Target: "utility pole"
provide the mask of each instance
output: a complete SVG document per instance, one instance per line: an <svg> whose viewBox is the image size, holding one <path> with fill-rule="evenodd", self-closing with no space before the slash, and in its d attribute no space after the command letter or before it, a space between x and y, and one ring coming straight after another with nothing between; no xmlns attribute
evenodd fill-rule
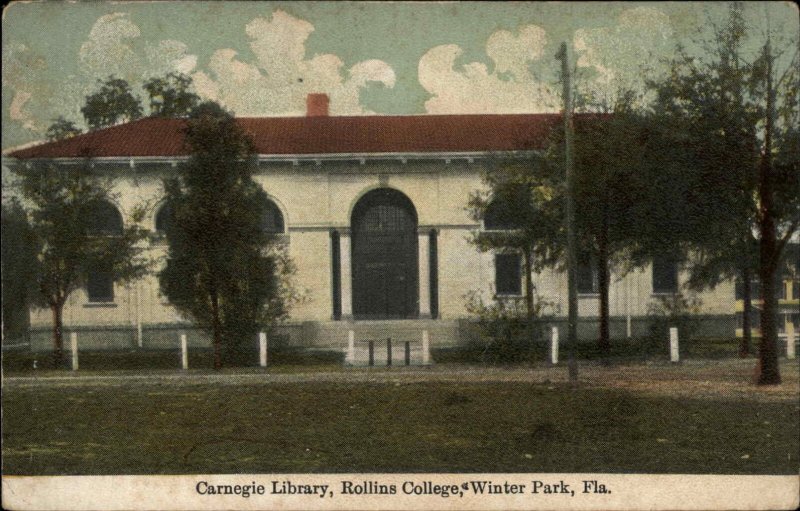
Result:
<svg viewBox="0 0 800 511"><path fill-rule="evenodd" d="M574 386L578 384L578 367L575 352L577 340L578 304L577 289L577 248L575 228L574 179L574 131L572 113L573 109L569 51L568 44L564 41L555 57L561 60L564 107L565 163L567 191L567 259L568 285L568 331L567 342L569 382Z"/></svg>

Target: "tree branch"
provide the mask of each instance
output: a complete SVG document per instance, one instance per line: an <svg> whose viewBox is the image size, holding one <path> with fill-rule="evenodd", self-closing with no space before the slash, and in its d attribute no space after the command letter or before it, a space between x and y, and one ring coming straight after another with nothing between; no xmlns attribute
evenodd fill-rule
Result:
<svg viewBox="0 0 800 511"><path fill-rule="evenodd" d="M799 222L797 219L794 219L787 230L783 236L778 241L776 245L775 257L779 259L779 256L783 251L785 247L789 240L797 229Z"/></svg>

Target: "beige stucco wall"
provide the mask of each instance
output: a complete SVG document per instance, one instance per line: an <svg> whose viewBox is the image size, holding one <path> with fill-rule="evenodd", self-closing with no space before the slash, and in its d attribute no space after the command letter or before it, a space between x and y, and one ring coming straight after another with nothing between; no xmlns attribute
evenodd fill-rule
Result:
<svg viewBox="0 0 800 511"><path fill-rule="evenodd" d="M294 283L305 299L293 309L291 320L300 321L326 321L332 318L331 257L330 229L349 229L352 209L363 195L376 188L389 187L403 192L414 203L422 233L434 227L438 232L438 277L439 311L442 319L465 318L465 295L474 290L480 290L489 299L494 287L494 257L492 253L479 253L468 241L471 232L480 227L469 216L466 206L470 194L481 188L481 162L410 161L404 163L398 159L393 161L339 162L261 163L255 178L283 212L290 255L298 269ZM64 320L67 326L175 323L181 319L159 294L156 275L151 275L140 281L115 287L115 303L103 306L89 305L82 289L71 296L65 308ZM162 178L175 171L171 164L138 164L133 168L126 162L115 167L104 165L99 172L114 176L115 201L127 223L136 207L145 207L148 211L141 225L153 230L155 215L163 198ZM610 306L611 316L643 316L654 299L650 266L624 276L612 275ZM555 305L551 312L566 315L566 273L548 269L534 275L537 296ZM733 282L725 282L712 291L700 294L705 314L732 314L734 310ZM596 316L599 310L598 297L582 295L579 300L580 316ZM153 241L149 251L157 270L167 249L163 242ZM51 319L48 311L32 311L32 325L48 325ZM4 197L13 193L13 187L4 187ZM8 178L8 169L4 167L4 186Z"/></svg>

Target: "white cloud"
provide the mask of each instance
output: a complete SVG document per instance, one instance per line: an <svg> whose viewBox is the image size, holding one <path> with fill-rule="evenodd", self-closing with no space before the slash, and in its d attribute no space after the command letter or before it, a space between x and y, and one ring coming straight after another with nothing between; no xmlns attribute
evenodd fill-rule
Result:
<svg viewBox="0 0 800 511"><path fill-rule="evenodd" d="M197 57L189 53L187 45L180 41L172 40L163 40L137 47L134 42L141 36L140 28L131 21L127 13L113 13L97 19L77 55L79 66L78 73L63 76L53 71L52 67L60 65L36 54L24 44L10 44L3 47L3 91L13 91L8 119L34 136L41 137L54 119L61 116L81 124L82 116L80 112L85 96L92 93L97 87L97 80L103 80L112 74L125 79L131 84L136 94L143 95L139 87L147 78L161 76L173 71L191 73L196 68ZM49 72L58 76L58 80L42 78Z"/></svg>
<svg viewBox="0 0 800 511"><path fill-rule="evenodd" d="M331 113L335 115L354 115L371 113L360 105L360 91L371 82L380 83L387 87L394 87L395 75L393 69L385 62L373 60L359 62L344 70L344 63L337 55L324 54L306 58L306 41L315 28L309 22L294 17L282 10L275 10L269 18L259 17L246 24L245 30L250 39L250 47L255 57L254 63L240 60L238 53L231 49L219 49L211 56L207 71L197 71L193 76L198 93L205 98L217 100L240 116L289 115L302 115L305 111L305 100L308 93L323 92L329 93Z"/></svg>
<svg viewBox="0 0 800 511"><path fill-rule="evenodd" d="M79 56L82 71L89 76L104 77L113 74L130 80L136 77L141 66L141 59L129 44L129 40L140 37L140 28L131 21L126 13L114 13L102 16L97 20L90 31L88 40L81 45Z"/></svg>
<svg viewBox="0 0 800 511"><path fill-rule="evenodd" d="M197 57L189 53L187 44L176 40L164 40L153 42L144 42L143 50L135 45L141 34L139 27L130 19L127 13L119 12L99 17L93 26L86 41L82 44L79 53L80 69L86 77L92 79L104 79L111 74L125 79L134 86L154 76L162 76L170 72L191 73L196 67Z"/></svg>
<svg viewBox="0 0 800 511"><path fill-rule="evenodd" d="M656 77L665 70L658 57L668 54L674 45L672 28L668 16L658 9L649 7L638 7L625 10L620 15L615 25L590 29L580 29L575 31L573 42L577 57L577 66L595 72L585 85L586 91L593 91L599 94L613 94L618 88L636 88L642 86L644 76Z"/></svg>
<svg viewBox="0 0 800 511"><path fill-rule="evenodd" d="M197 64L197 56L188 53L188 47L185 43L175 40L162 40L155 44L147 43L145 47L145 52L147 63L144 73L150 73L145 79L154 76L161 76L175 71L186 74L190 74L195 68Z"/></svg>
<svg viewBox="0 0 800 511"><path fill-rule="evenodd" d="M30 92L24 90L20 90L15 92L10 105L9 112L10 118L15 121L22 123L23 127L30 130L34 129L35 125L32 117L29 111L25 110L25 104L31 99L32 95Z"/></svg>
<svg viewBox="0 0 800 511"><path fill-rule="evenodd" d="M517 34L504 30L497 31L490 36L486 45L486 54L494 62L494 70L490 72L485 64L474 62L463 65L461 69L456 69L456 61L463 53L463 49L456 45L443 45L432 48L419 60L418 73L420 83L432 96L425 104L427 113L444 114L471 113L519 113L557 111L558 99L550 89L549 85L531 72L530 64L542 58L547 41L545 30L535 25L527 25L519 30Z"/></svg>

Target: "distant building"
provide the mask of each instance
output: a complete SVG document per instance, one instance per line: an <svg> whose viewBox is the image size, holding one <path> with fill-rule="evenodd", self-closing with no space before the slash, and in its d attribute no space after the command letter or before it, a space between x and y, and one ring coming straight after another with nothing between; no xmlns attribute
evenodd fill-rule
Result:
<svg viewBox="0 0 800 511"><path fill-rule="evenodd" d="M467 241L471 232L489 227L473 220L466 209L470 194L483 187L482 175L491 160L525 158L546 147L548 133L559 121L558 115L440 115L336 117L327 115L327 96L310 96L308 116L290 118L238 118L238 123L252 136L258 156L257 180L273 203L265 228L282 237L297 268L295 284L307 297L291 311L291 320L279 328L285 339L298 346L339 349L347 343L347 331L354 327L357 335L419 338L421 330L428 330L433 347L454 346L464 339L465 295L476 290L487 298L520 299L523 279L520 255L512 253L481 253ZM181 131L186 121L177 119L148 118L17 151L4 156L3 171L41 161L60 166L84 165L89 154L96 173L113 176L119 202L106 205L104 229L119 230L135 207L145 205L149 209L143 226L151 230L150 254L161 258L167 249L162 235L165 221L162 180L187 158ZM84 338L100 347L171 346L184 322L160 294L155 274L123 287L100 271L89 274L86 289L73 293L64 309L65 328L99 332ZM613 337L646 334L648 307L659 297L677 293L685 276L672 261L657 259L653 264L622 277L611 274L610 301ZM709 335L733 337L734 283L728 281L701 295ZM580 336L595 339L599 306L596 269L585 261L579 273ZM552 303L553 321L563 321L566 315L567 274L551 269L533 276L537 296ZM49 311L32 310L30 320L34 349L49 348Z"/></svg>
<svg viewBox="0 0 800 511"><path fill-rule="evenodd" d="M777 318L778 336L785 340L789 333L795 334L800 333L800 243L789 243L786 248L787 253L781 266L783 270L779 276L776 288L776 297L778 301ZM751 331L751 336L756 339L761 337L760 323L761 319L760 314L763 307L759 280L755 277L751 283L751 298L752 308L750 321ZM736 281L736 336L742 338L743 334L744 295L743 285L741 281Z"/></svg>

